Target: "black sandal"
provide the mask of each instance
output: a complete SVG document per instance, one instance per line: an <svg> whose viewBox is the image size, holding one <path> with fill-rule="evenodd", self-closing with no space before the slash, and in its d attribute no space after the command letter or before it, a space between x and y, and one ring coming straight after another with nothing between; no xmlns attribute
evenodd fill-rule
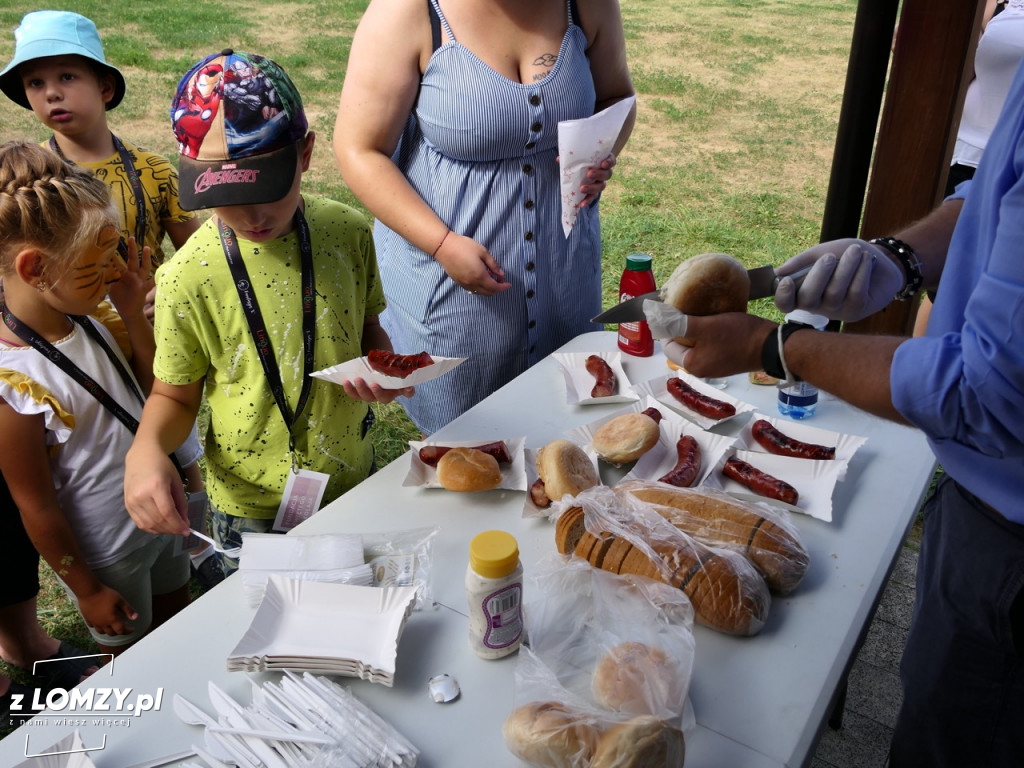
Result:
<svg viewBox="0 0 1024 768"><path fill-rule="evenodd" d="M59 688L69 690L77 686L89 668L102 666L106 660L103 655L84 651L66 642L61 641L58 651L47 659L36 661L34 675L32 669L22 670L32 675L33 681L45 689Z"/></svg>

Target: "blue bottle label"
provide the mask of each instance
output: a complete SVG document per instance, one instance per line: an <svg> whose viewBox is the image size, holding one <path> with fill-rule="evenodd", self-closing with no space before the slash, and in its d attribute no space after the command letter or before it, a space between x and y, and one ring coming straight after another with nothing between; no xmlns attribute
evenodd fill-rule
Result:
<svg viewBox="0 0 1024 768"><path fill-rule="evenodd" d="M794 386L779 390L778 397L780 404L791 407L807 407L812 406L817 403L818 397L818 391L815 387L804 382L800 382Z"/></svg>

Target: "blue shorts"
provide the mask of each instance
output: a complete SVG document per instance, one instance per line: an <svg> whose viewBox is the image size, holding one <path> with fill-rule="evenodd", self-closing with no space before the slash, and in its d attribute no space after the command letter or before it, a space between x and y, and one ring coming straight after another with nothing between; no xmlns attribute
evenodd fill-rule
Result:
<svg viewBox="0 0 1024 768"><path fill-rule="evenodd" d="M190 577L190 560L187 553L175 554L175 541L181 537L170 535L153 536L147 544L108 566L92 569L97 579L108 587L120 593L138 614L137 619L130 623L132 630L128 635L106 635L88 627L90 633L97 642L108 647L117 647L129 645L142 637L152 624L152 597L174 592L187 584ZM64 584L65 589L77 609L78 602L73 592Z"/></svg>
<svg viewBox="0 0 1024 768"><path fill-rule="evenodd" d="M220 511L210 504L210 524L212 537L220 549L230 549L242 546L242 533L273 533L274 518L259 519L231 515ZM235 572L238 568L239 562L237 558L232 558L222 553L221 558L222 566L226 576Z"/></svg>
<svg viewBox="0 0 1024 768"><path fill-rule="evenodd" d="M919 559L913 618L901 664L904 698L896 723L890 754L890 768L990 766L1024 766L1024 526L1007 521L947 476L942 479L926 505L923 537Z"/></svg>

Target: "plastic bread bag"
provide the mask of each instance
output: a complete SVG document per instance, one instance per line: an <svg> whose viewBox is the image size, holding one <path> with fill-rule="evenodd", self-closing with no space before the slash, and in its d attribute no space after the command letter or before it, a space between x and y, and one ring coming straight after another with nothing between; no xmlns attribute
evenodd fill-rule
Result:
<svg viewBox="0 0 1024 768"><path fill-rule="evenodd" d="M642 576L666 583L685 592L692 602L697 622L723 633L744 636L755 635L763 628L772 601L766 582L748 559L734 551L709 547L694 540L663 518L648 505L627 494L619 495L605 485L585 490L574 498L559 503L559 514L555 527L556 546L562 554L572 554L589 562L592 566L615 573Z"/></svg>
<svg viewBox="0 0 1024 768"><path fill-rule="evenodd" d="M362 534L365 559L373 571L372 586L416 586L416 597L412 605L412 611L435 606L432 585L432 562L433 540L440 529L436 526L372 534Z"/></svg>
<svg viewBox="0 0 1024 768"><path fill-rule="evenodd" d="M685 733L696 724L687 702L694 658L693 609L680 590L650 580L598 571L580 560L552 556L537 563L529 574L524 612L529 645L521 647L516 668L515 707L502 728L510 751L533 765L579 767L616 763L611 756L620 751L650 750L646 764L682 765Z"/></svg>
<svg viewBox="0 0 1024 768"><path fill-rule="evenodd" d="M650 480L629 480L614 486L615 493L626 494L648 504L663 517L688 535L705 545L733 550L745 555L759 571L772 591L781 594L788 594L797 587L805 575L810 559L797 530L786 511L770 504L740 500L718 489L704 488L680 488Z"/></svg>

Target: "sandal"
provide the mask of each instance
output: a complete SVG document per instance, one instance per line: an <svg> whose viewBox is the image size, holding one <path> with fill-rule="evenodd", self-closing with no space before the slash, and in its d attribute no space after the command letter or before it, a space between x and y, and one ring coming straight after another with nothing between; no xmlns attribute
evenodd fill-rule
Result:
<svg viewBox="0 0 1024 768"><path fill-rule="evenodd" d="M22 670L33 676L33 681L46 689L59 688L69 690L77 686L90 668L102 666L104 662L102 655L81 650L67 642L61 641L58 651L47 659L36 661L34 676L31 669Z"/></svg>

